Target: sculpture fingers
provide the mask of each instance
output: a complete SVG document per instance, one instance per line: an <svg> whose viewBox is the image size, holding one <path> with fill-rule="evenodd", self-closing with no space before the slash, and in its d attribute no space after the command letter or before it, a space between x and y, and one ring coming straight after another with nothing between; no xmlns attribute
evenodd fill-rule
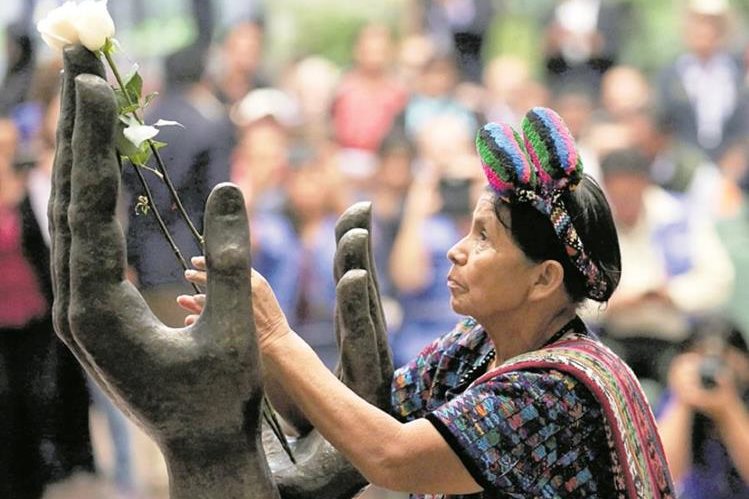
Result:
<svg viewBox="0 0 749 499"><path fill-rule="evenodd" d="M256 344L249 270L251 266L249 226L243 196L237 187L228 183L221 183L213 189L207 201L205 211L205 247L207 274L207 289L205 305L198 323L207 322L211 325L211 334L219 335L221 340L242 341L252 340L253 355L259 355Z"/></svg>
<svg viewBox="0 0 749 499"><path fill-rule="evenodd" d="M354 268L341 276L336 289L337 302L336 316L340 333L341 362L339 366L341 379L359 395L370 402L381 407L387 406L389 397L383 401L381 397L383 383L389 388L389 379L385 382L378 377L379 360L374 324L370 316L369 299L369 278L365 270ZM331 446L315 429L314 430L298 440L294 448L297 465L293 466L278 450L269 450L268 453L274 478L284 499L307 499L313 497L323 497L331 499L348 499L354 497L368 482L343 455ZM351 240L355 238L350 233L364 235L365 239L357 238L366 247L366 231L362 229L353 229L340 241L338 258L345 259L344 255L352 248ZM266 441L266 447L272 449L274 444Z"/></svg>
<svg viewBox="0 0 749 499"><path fill-rule="evenodd" d="M294 454L298 464L292 466L281 450L268 450L281 445L271 436L263 438L274 479L283 499L309 499L314 498L337 499L349 499L356 496L368 482L348 461L345 457L341 454L315 430L298 440L294 448Z"/></svg>
<svg viewBox="0 0 749 499"><path fill-rule="evenodd" d="M388 382L378 385L379 396L378 401L389 397L389 383L392 377L393 370L392 357L388 342L386 326L377 283L374 277L376 273L373 262L370 234L366 230L354 227L341 236L338 243L335 266L337 272L343 275L353 269L364 269L367 274L368 299L367 304L369 316L373 324L372 338L373 344L369 356L374 358L377 362L376 369L370 372L370 381L376 373L379 380ZM341 329L340 306L336 316L337 337L341 343ZM337 303L341 303L345 298L337 296Z"/></svg>
<svg viewBox="0 0 749 499"><path fill-rule="evenodd" d="M48 208L48 214L51 242L51 270L54 297L53 308L53 320L55 329L58 335L82 362L80 349L71 336L68 314L70 298L70 270L69 265L71 236L68 224L68 209L70 202L71 169L73 160L72 142L76 105L75 78L80 74L93 74L104 77L104 68L100 60L82 46L69 46L64 49L64 71L62 76L61 107L56 136L56 146L52 177L52 188Z"/></svg>
<svg viewBox="0 0 749 499"><path fill-rule="evenodd" d="M389 397L390 379L385 380L378 376L380 359L376 352L378 347L374 324L368 311L370 298L367 271L359 269L347 271L336 286L337 304L340 315L341 337L341 375L344 382L360 396L369 402L383 409L389 408Z"/></svg>
<svg viewBox="0 0 749 499"><path fill-rule="evenodd" d="M372 244L372 202L359 202L346 209L336 223L335 232L337 244L351 228L361 228L367 230L370 236L367 242L366 255L366 260L362 260L362 268L368 271L370 282L370 296L378 297L369 301L377 333L379 355L382 360L381 365L383 377L390 379L393 373L392 356L387 337L387 330L378 281ZM349 268L342 268L336 267L336 282Z"/></svg>
<svg viewBox="0 0 749 499"><path fill-rule="evenodd" d="M121 382L133 375L132 365L146 367L144 363L153 351L155 333L166 329L153 315L135 288L124 279L125 263L125 241L115 212L118 194L120 172L114 147L114 138L117 109L113 92L106 81L96 75L84 74L75 78L76 112L72 142L71 200L68 215L71 238L70 249L70 324L74 338L89 356L89 360L95 357L97 369L112 374L107 376L109 383Z"/></svg>

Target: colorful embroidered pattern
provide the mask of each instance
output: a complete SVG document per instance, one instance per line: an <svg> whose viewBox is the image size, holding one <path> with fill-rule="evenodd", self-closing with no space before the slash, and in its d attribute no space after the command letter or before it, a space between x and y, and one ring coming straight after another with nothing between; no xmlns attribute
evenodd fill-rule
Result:
<svg viewBox="0 0 749 499"><path fill-rule="evenodd" d="M583 166L575 145L574 139L560 116L549 108L537 107L530 110L523 119L522 128L525 139L525 147L532 162L539 176L543 190L549 194L554 190L569 188L574 189L583 178Z"/></svg>
<svg viewBox="0 0 749 499"><path fill-rule="evenodd" d="M493 189L502 197L509 198L513 191L520 189L534 190L536 186L536 174L527 159L526 154L521 145L522 141L518 133L507 124L488 123L477 134L476 145L487 180Z"/></svg>
<svg viewBox="0 0 749 499"><path fill-rule="evenodd" d="M466 320L453 331L432 343L417 359L397 371L393 383L392 400L394 413L405 421L425 417L431 421L459 456L485 492L461 497L482 498L499 497L555 497L560 496L611 497L614 493L614 479L602 409L590 391L574 377L558 371L517 371L469 388L471 381L461 383L462 374L481 361L493 347L483 329L471 320Z"/></svg>
<svg viewBox="0 0 749 499"><path fill-rule="evenodd" d="M586 251L562 200L562 193L575 189L583 177L583 165L571 134L560 116L548 108L536 107L529 111L522 122L523 138L507 124L488 123L477 133L476 146L488 183L499 197L509 202L517 201L529 203L549 218L559 239L565 246L567 254L578 270L586 277L588 298L603 300L607 295L609 284L600 268Z"/></svg>
<svg viewBox="0 0 749 499"><path fill-rule="evenodd" d="M665 456L651 409L634 375L627 365L605 346L585 335L573 334L546 348L518 356L508 361L497 369L481 377L475 384L480 384L519 370L552 369L570 374L585 384L602 406L608 422L608 436L613 445L611 446L618 496L633 498L674 498L674 490Z"/></svg>

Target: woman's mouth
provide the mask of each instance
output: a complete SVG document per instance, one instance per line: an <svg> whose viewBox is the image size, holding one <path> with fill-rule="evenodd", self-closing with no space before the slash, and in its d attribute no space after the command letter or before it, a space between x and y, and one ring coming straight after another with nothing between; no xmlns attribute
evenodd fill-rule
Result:
<svg viewBox="0 0 749 499"><path fill-rule="evenodd" d="M464 290L465 288L459 283L453 279L448 277L447 282L447 286L451 291L455 291Z"/></svg>

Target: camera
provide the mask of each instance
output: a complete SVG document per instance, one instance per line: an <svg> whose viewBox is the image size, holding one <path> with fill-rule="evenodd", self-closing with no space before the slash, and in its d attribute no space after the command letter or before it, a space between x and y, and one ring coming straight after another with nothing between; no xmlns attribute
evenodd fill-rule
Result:
<svg viewBox="0 0 749 499"><path fill-rule="evenodd" d="M698 369L700 381L703 388L708 389L714 389L717 385L717 377L726 367L722 358L717 355L708 355L703 358Z"/></svg>
<svg viewBox="0 0 749 499"><path fill-rule="evenodd" d="M464 216L470 214L472 210L471 195L471 180L467 178L441 177L439 183L439 191L442 202L442 207L441 212L450 216Z"/></svg>
<svg viewBox="0 0 749 499"><path fill-rule="evenodd" d="M704 389L714 389L717 385L717 379L722 372L728 368L723 358L726 348L726 337L729 332L727 328L723 322L713 319L705 322L699 330L699 334L702 338L703 356L698 368L699 377L701 385Z"/></svg>

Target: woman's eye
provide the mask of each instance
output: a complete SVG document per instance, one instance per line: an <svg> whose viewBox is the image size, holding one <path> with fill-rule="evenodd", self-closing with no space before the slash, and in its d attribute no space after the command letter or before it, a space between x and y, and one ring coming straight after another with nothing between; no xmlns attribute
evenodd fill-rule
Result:
<svg viewBox="0 0 749 499"><path fill-rule="evenodd" d="M484 241L488 239L488 236L487 231L482 229L479 233L480 237L481 240Z"/></svg>

